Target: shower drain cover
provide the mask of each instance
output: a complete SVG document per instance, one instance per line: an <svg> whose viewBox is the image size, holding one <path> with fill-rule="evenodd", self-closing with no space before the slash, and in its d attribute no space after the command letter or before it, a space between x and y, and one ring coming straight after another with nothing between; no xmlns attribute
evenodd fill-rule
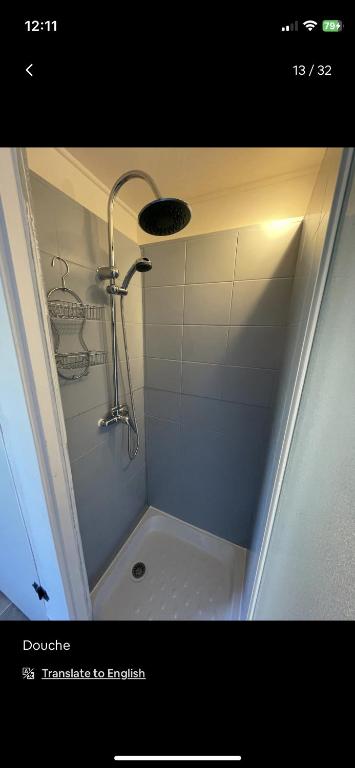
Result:
<svg viewBox="0 0 355 768"><path fill-rule="evenodd" d="M132 575L135 579L141 579L144 575L146 570L146 566L143 562L139 561L134 564L131 571Z"/></svg>

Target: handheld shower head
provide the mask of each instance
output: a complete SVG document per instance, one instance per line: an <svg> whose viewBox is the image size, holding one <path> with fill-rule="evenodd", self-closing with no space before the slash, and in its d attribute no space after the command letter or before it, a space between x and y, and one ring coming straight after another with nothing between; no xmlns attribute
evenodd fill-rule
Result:
<svg viewBox="0 0 355 768"><path fill-rule="evenodd" d="M135 264L136 268L138 272L144 272L149 271L152 269L152 265L151 260L147 257L142 257L136 261Z"/></svg>
<svg viewBox="0 0 355 768"><path fill-rule="evenodd" d="M130 268L127 273L122 283L121 288L125 291L127 291L130 282L136 271L141 272L145 272L151 270L152 264L149 258L145 257L140 257L142 258L136 260Z"/></svg>

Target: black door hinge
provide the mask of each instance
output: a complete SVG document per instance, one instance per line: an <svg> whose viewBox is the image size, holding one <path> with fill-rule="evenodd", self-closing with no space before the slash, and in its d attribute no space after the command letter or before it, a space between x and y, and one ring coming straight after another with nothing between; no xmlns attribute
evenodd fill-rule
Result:
<svg viewBox="0 0 355 768"><path fill-rule="evenodd" d="M45 589L40 585L38 585L35 581L32 585L36 592L40 600L44 599L44 600L48 601L49 599L49 597Z"/></svg>

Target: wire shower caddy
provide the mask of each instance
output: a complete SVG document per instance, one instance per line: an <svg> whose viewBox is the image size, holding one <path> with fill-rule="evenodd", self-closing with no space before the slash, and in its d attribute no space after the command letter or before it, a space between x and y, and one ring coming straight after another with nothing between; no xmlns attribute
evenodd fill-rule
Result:
<svg viewBox="0 0 355 768"><path fill-rule="evenodd" d="M69 273L69 264L61 257L55 256L52 260L51 264L53 268L56 260L63 261L67 271L61 277L62 286L51 289L47 294L48 307L53 336L55 357L58 374L61 378L68 380L78 380L87 375L91 366L107 363L107 354L104 350L95 351L89 350L83 336L84 327L87 320L104 320L104 306L85 304L77 293L66 286L65 279ZM81 350L73 352L59 352L61 333L55 322L62 319L80 320L77 332ZM75 301L65 301L51 298L56 292L67 293L74 297ZM76 370L81 372L69 374L64 373L65 370Z"/></svg>

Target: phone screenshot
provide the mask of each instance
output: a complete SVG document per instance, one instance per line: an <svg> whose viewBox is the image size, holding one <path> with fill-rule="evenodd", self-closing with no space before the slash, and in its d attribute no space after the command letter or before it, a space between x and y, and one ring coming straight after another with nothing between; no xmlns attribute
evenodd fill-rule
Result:
<svg viewBox="0 0 355 768"><path fill-rule="evenodd" d="M3 731L16 763L49 766L53 761L102 768L119 763L237 763L241 766L347 764L351 748L350 708L345 705L354 640L355 592L355 165L352 97L354 78L354 24L352 15L328 4L324 12L223 6L92 6L4 8L1 25L0 262L0 676L5 701Z"/></svg>

